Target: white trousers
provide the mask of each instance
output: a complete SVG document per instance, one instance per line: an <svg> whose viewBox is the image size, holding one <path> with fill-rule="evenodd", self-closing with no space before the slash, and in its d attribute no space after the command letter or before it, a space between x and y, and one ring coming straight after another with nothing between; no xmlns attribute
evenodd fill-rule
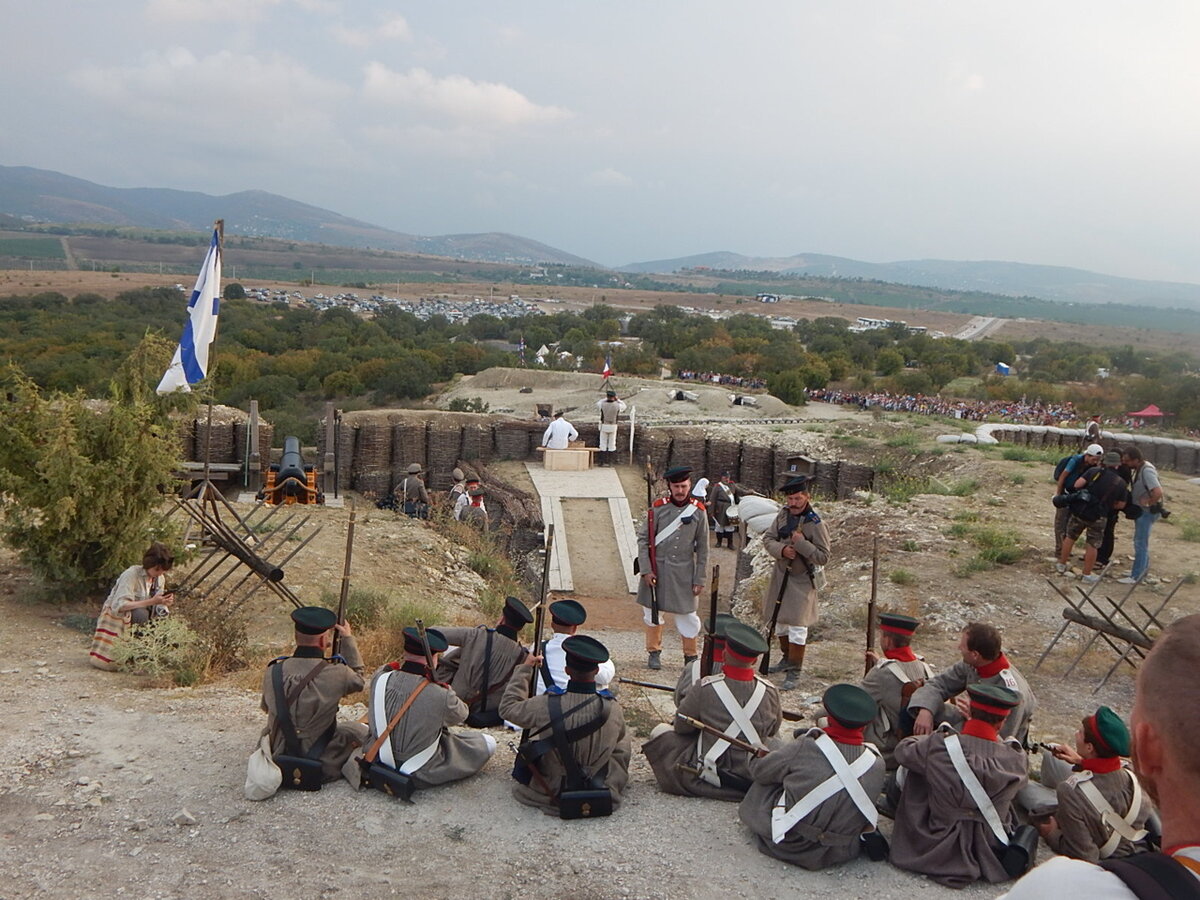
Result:
<svg viewBox="0 0 1200 900"><path fill-rule="evenodd" d="M611 425L601 424L599 430L599 449L602 451L614 451L617 449L616 442L618 427L617 425Z"/></svg>
<svg viewBox="0 0 1200 900"><path fill-rule="evenodd" d="M701 630L702 625L699 615L695 612L684 614L677 613L672 614L676 631L683 638L691 639L697 637ZM643 618L646 625L652 625L652 610L648 607L643 607ZM660 624L663 620L663 616L667 614L660 611Z"/></svg>
<svg viewBox="0 0 1200 900"><path fill-rule="evenodd" d="M776 635L781 636L786 635L790 644L805 645L807 641L808 631L808 626L787 625L782 623L778 623L776 629Z"/></svg>

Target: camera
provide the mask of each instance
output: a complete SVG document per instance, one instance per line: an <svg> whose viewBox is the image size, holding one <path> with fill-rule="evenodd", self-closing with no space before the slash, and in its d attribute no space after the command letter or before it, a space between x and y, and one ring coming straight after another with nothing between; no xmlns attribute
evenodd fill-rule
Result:
<svg viewBox="0 0 1200 900"><path fill-rule="evenodd" d="M1165 509L1162 501L1161 500L1147 508L1150 513L1159 515L1164 521L1168 519L1171 514L1168 510Z"/></svg>

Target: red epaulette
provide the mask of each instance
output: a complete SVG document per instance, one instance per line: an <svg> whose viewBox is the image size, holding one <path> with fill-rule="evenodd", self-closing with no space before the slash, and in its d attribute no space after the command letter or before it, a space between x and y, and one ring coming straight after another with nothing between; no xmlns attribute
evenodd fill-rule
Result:
<svg viewBox="0 0 1200 900"><path fill-rule="evenodd" d="M661 497L654 500L652 506L653 508L657 508L670 503L669 498L665 497Z"/></svg>
<svg viewBox="0 0 1200 900"><path fill-rule="evenodd" d="M706 511L706 507L704 502L694 497L690 497L691 502L702 511Z"/></svg>

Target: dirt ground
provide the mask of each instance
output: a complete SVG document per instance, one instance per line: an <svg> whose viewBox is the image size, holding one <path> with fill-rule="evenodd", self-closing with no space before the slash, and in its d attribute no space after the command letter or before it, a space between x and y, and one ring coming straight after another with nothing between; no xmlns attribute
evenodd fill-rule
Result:
<svg viewBox="0 0 1200 900"><path fill-rule="evenodd" d="M283 794L261 804L242 799L245 760L262 725L255 669L192 689L161 688L138 676L99 672L86 664L89 636L67 626L70 616L95 616L98 603L47 604L13 554L1 551L0 602L9 654L0 667L0 696L8 723L0 736L0 898L63 898L100 894L136 898L393 896L764 898L828 895L841 897L996 896L999 888L983 884L956 893L884 864L861 862L815 874L772 861L755 850L732 804L660 795L639 747L654 723L671 715L663 694L627 686L620 691L636 747L626 803L610 820L563 823L516 804L510 795L511 740L497 730L501 748L479 776L422 794L409 806L337 783L314 795ZM1105 702L1127 717L1132 696L1128 666L1094 690L1117 656L1099 643L1067 674L1084 638L1074 626L1037 672L1034 665L1061 624L1062 599L1051 584L1071 594L1080 583L1052 573L1050 463L1005 461L999 452L959 445L931 457L939 427L916 417L856 415L800 426L862 461L921 447L924 468L944 483L978 482L961 496L923 493L900 505L876 495L814 502L833 534L834 556L800 690L785 695L785 707L808 713L829 683L860 678L873 537L880 541L879 606L922 617L917 648L939 667L953 663L958 628L967 620L991 620L1003 628L1007 654L1029 679L1041 704L1031 732L1035 739L1068 739L1082 714ZM444 621L479 622L473 603L483 583L467 566L466 553L423 524L361 506L356 521L353 584L442 605ZM588 627L613 653L619 675L673 683L681 663L677 640L668 627L663 672L646 671L637 609L628 594L607 595L602 572L625 563L590 522L586 505L568 510L573 564L594 613ZM1184 525L1200 504L1200 487L1163 472L1174 516L1152 533L1154 583L1138 589L1126 606L1141 622L1138 601L1153 611L1185 575L1200 572L1200 543L1183 540ZM324 531L287 569L286 581L308 603L339 587L348 510L325 508L312 511ZM963 576L954 574L976 552L954 527L993 526L1015 534L1024 556L1012 565ZM252 632L257 663L288 650L286 608L260 592ZM1192 577L1159 615L1165 621L1200 610L1200 590ZM619 470L633 510L644 505L644 486L637 469ZM1117 575L1127 569L1132 527L1119 527ZM731 586L735 553L721 549L723 594ZM1092 594L1121 600L1127 591L1107 577ZM362 715L361 694L342 709L347 719ZM523 488L519 464L502 473ZM367 658L369 669L387 660Z"/></svg>

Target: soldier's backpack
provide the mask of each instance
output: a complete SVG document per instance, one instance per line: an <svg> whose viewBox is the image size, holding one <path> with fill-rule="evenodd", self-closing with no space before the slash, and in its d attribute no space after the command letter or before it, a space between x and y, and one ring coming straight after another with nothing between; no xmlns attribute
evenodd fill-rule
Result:
<svg viewBox="0 0 1200 900"><path fill-rule="evenodd" d="M1118 876L1140 900L1200 900L1200 883L1188 868L1164 853L1155 852L1137 854L1127 857L1100 861L1098 865Z"/></svg>

